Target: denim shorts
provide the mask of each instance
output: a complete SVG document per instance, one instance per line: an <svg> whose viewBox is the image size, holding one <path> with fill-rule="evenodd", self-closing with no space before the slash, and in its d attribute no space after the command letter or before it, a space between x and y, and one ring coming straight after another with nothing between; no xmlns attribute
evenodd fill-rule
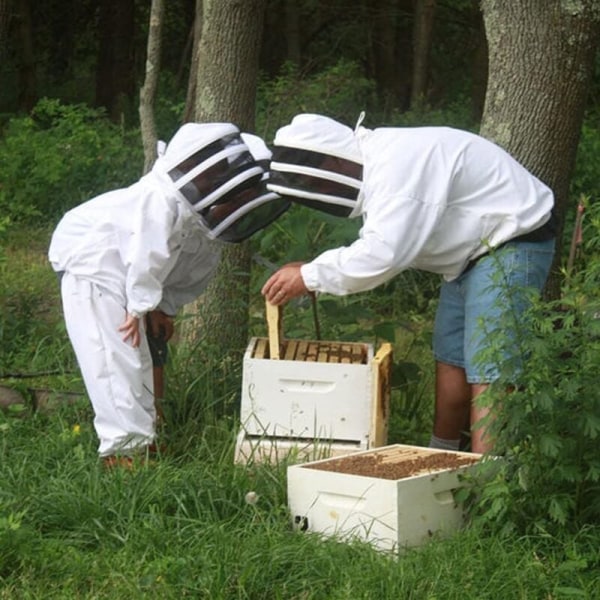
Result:
<svg viewBox="0 0 600 600"><path fill-rule="evenodd" d="M541 242L510 242L482 257L469 269L452 282L443 282L434 326L433 351L436 361L464 368L468 383L489 383L497 379L504 364L518 365L518 336L525 331L524 314L531 303L533 294L538 296L546 281L551 267L554 254L555 239Z"/></svg>

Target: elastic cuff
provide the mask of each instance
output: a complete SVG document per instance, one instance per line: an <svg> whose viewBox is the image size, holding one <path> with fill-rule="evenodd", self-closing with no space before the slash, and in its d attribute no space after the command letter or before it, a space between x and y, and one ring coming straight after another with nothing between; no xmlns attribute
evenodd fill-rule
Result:
<svg viewBox="0 0 600 600"><path fill-rule="evenodd" d="M308 291L314 291L317 289L318 285L317 275L315 266L309 263L305 263L300 267L300 271L304 284Z"/></svg>

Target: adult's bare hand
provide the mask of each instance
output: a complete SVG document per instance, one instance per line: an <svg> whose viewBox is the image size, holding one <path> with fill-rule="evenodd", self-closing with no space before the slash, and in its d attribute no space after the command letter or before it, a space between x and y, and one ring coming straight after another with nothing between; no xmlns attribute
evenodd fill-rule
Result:
<svg viewBox="0 0 600 600"><path fill-rule="evenodd" d="M264 285L261 292L270 303L274 305L282 305L294 298L309 293L301 274L300 268L304 262L294 262L286 264L282 267L271 276Z"/></svg>
<svg viewBox="0 0 600 600"><path fill-rule="evenodd" d="M125 322L117 330L124 333L123 339L124 343L131 339L131 343L134 348L139 347L140 343L139 318L127 313Z"/></svg>

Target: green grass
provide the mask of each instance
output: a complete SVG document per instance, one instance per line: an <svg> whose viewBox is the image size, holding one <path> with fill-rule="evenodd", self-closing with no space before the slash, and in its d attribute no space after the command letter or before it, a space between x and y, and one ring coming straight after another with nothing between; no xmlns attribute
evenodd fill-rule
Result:
<svg viewBox="0 0 600 600"><path fill-rule="evenodd" d="M0 416L0 598L133 598L364 599L399 598L437 599L592 598L600 582L598 530L590 530L562 541L548 538L494 539L469 528L448 540L434 542L396 557L375 550L364 543L343 543L292 530L287 509L285 466L242 466L233 464L234 433L213 423L212 435L198 436L198 444L188 446L185 454L164 456L151 466L140 465L134 472L104 470L97 461L89 408L84 402L26 418ZM258 493L257 504L248 504L244 499L249 490Z"/></svg>
<svg viewBox="0 0 600 600"><path fill-rule="evenodd" d="M446 540L435 540L398 557L377 551L363 542L343 542L293 530L287 508L286 465L233 465L237 393L230 382L239 378L239 365L188 364L185 352L174 351L167 375L168 393L165 406L169 424L163 435L172 451L150 466L140 466L132 472L103 470L97 458L92 412L85 395L71 404L55 402L50 411L33 413L27 405L0 415L0 599L176 599L321 600L400 599L433 600L596 599L600 588L600 529L592 528L555 538L541 532L533 537L498 537L470 527ZM65 334L55 277L42 258L48 239L47 231L32 239L15 237L4 248L2 303L23 320L7 323L19 338L4 345L3 366L11 370L59 370L59 375L31 380L1 380L4 385L78 391L83 390ZM393 401L390 442L423 443L429 434L431 411L431 360L428 349L429 323L418 317L397 334L394 349L399 369ZM250 490L259 495L256 504L248 504L244 498ZM401 321L396 314L385 314L391 322ZM358 341L358 329L348 334Z"/></svg>

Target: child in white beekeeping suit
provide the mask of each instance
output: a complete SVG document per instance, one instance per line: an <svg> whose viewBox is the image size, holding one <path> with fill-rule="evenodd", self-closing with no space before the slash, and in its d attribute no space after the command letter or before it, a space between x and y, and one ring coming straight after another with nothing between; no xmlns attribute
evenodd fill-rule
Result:
<svg viewBox="0 0 600 600"><path fill-rule="evenodd" d="M241 242L279 217L289 206L289 202L266 190L264 165L271 153L259 137L241 133L235 125L226 123L187 123L180 128L166 147L159 142L159 156L150 172L133 185L97 196L67 212L54 230L48 255L54 270L61 275L61 292L66 326L94 412L94 426L99 439L98 453L106 465L130 464L132 455L154 449L156 420L151 357L144 329L144 315L157 312L169 319L185 304L195 299L206 287L218 264L222 242Z"/></svg>

